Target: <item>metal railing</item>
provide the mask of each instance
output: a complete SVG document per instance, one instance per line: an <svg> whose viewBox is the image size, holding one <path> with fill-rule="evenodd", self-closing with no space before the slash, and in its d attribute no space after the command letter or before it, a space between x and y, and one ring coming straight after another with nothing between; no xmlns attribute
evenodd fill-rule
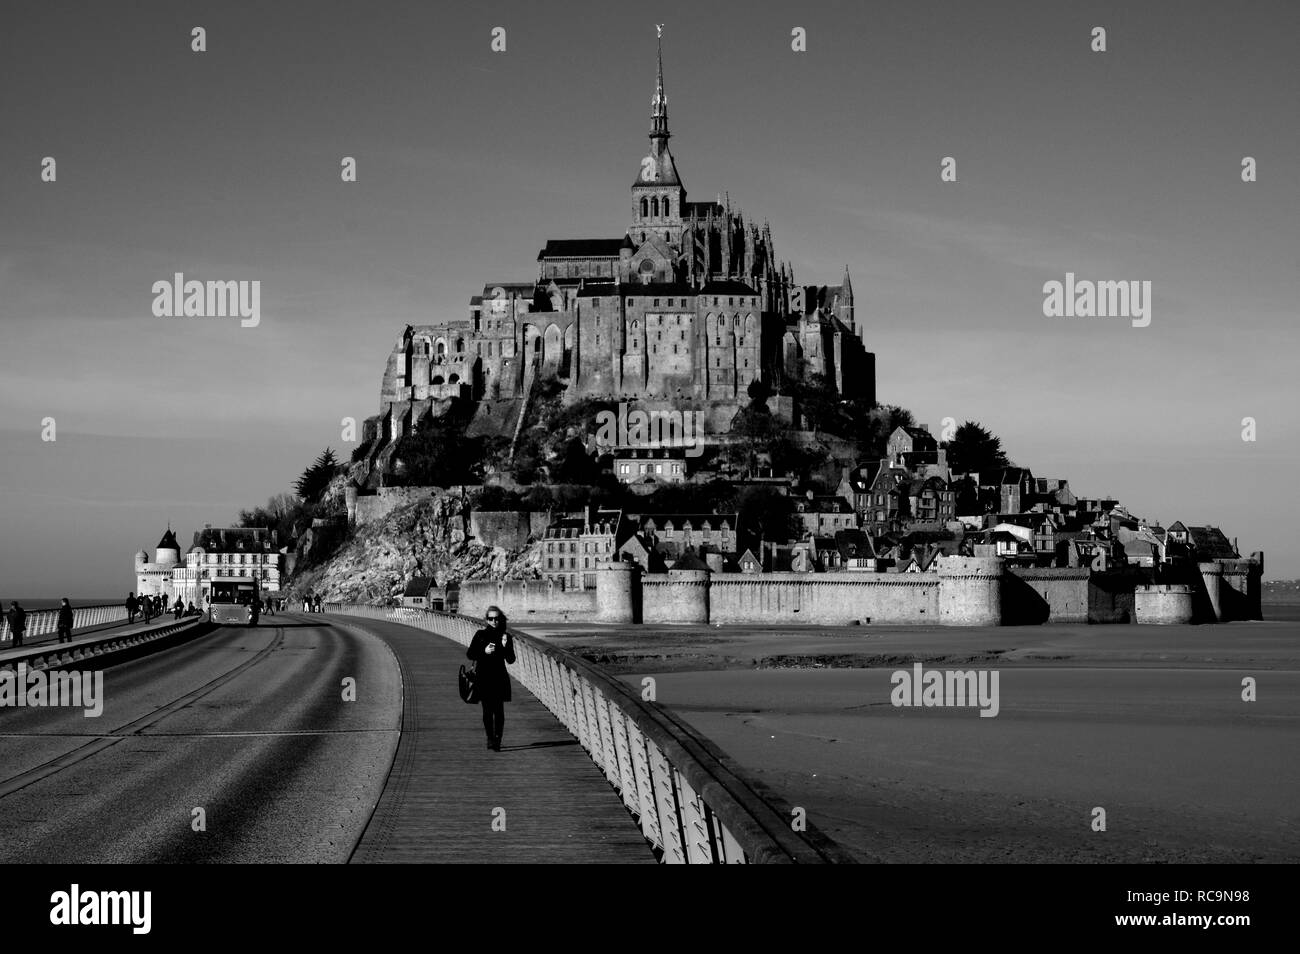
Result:
<svg viewBox="0 0 1300 954"><path fill-rule="evenodd" d="M73 630L82 629L127 620L128 615L124 606L120 604L99 604L88 606L74 607ZM27 611L24 639L56 633L59 608ZM9 642L12 638L7 618L0 619L0 642Z"/></svg>
<svg viewBox="0 0 1300 954"><path fill-rule="evenodd" d="M806 832L794 831L790 811L782 811L715 746L663 707L643 700L633 688L574 655L511 628L517 658L509 673L544 705L582 745L639 824L643 834L665 863L822 863L855 861L842 849L810 826ZM425 630L467 646L484 621L464 616L414 608L326 603L326 613L386 620Z"/></svg>
<svg viewBox="0 0 1300 954"><path fill-rule="evenodd" d="M93 657L103 656L163 639L192 628L208 625L207 616L189 616L176 620L157 622L130 629L77 637L71 642L58 642L4 649L0 661L0 670L16 670L20 662L30 669L47 669L74 664Z"/></svg>

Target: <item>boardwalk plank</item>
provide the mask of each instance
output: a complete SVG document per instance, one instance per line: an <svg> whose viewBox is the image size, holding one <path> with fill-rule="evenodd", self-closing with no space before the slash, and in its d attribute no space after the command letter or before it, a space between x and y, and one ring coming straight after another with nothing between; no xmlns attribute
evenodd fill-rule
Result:
<svg viewBox="0 0 1300 954"><path fill-rule="evenodd" d="M456 692L456 673L465 659L463 646L433 634L387 621L349 618L346 623L370 631L386 642L397 657L403 676L403 728L392 770L374 814L353 855L355 863L537 863L656 863L652 852L616 792L581 747L538 700L516 682L513 687L514 701L507 704L502 752L486 750L478 706L465 706ZM505 831L493 831L494 808L505 811Z"/></svg>

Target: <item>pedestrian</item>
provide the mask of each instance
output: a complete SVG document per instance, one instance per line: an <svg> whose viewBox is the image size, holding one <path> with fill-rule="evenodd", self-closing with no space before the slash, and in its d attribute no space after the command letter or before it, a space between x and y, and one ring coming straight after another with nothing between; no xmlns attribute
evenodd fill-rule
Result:
<svg viewBox="0 0 1300 954"><path fill-rule="evenodd" d="M194 603L190 601L187 608L186 615L199 615L199 611L196 607Z"/></svg>
<svg viewBox="0 0 1300 954"><path fill-rule="evenodd" d="M124 605L128 613L128 623L133 623L135 616L139 609L139 602L133 592L129 593Z"/></svg>
<svg viewBox="0 0 1300 954"><path fill-rule="evenodd" d="M63 597L59 611L57 621L58 642L71 642L74 619L73 610L68 599Z"/></svg>
<svg viewBox="0 0 1300 954"><path fill-rule="evenodd" d="M12 601L7 616L11 637L13 641L13 648L18 648L22 646L26 623L26 612L16 601Z"/></svg>
<svg viewBox="0 0 1300 954"><path fill-rule="evenodd" d="M161 600L161 614L166 614L168 611L168 606L170 597L169 594L163 593Z"/></svg>
<svg viewBox="0 0 1300 954"><path fill-rule="evenodd" d="M173 609L174 619L178 621L181 619L184 611L184 601L178 597L174 602Z"/></svg>
<svg viewBox="0 0 1300 954"><path fill-rule="evenodd" d="M499 607L493 605L488 608L485 618L487 626L474 634L467 652L467 657L475 662L475 683L482 708L482 720L487 739L487 749L500 752L504 725L504 702L511 700L511 685L506 666L515 662L513 641L506 627L506 617Z"/></svg>

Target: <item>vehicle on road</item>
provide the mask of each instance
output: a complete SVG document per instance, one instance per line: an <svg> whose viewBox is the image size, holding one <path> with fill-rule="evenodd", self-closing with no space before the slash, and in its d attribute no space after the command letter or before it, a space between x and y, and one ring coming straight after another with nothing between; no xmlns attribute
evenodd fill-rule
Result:
<svg viewBox="0 0 1300 954"><path fill-rule="evenodd" d="M209 622L226 625L242 623L249 626L257 625L259 617L259 609L260 589L258 580L252 577L231 577L213 580L211 584L209 611Z"/></svg>

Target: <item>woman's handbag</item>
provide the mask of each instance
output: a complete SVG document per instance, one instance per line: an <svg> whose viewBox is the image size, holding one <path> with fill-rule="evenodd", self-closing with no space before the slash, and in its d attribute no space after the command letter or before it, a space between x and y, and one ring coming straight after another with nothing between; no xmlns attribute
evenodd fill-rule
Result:
<svg viewBox="0 0 1300 954"><path fill-rule="evenodd" d="M459 693L462 700L468 704L475 704L479 702L478 695L478 686L476 680L476 663L471 663L468 667L462 664L459 669Z"/></svg>

